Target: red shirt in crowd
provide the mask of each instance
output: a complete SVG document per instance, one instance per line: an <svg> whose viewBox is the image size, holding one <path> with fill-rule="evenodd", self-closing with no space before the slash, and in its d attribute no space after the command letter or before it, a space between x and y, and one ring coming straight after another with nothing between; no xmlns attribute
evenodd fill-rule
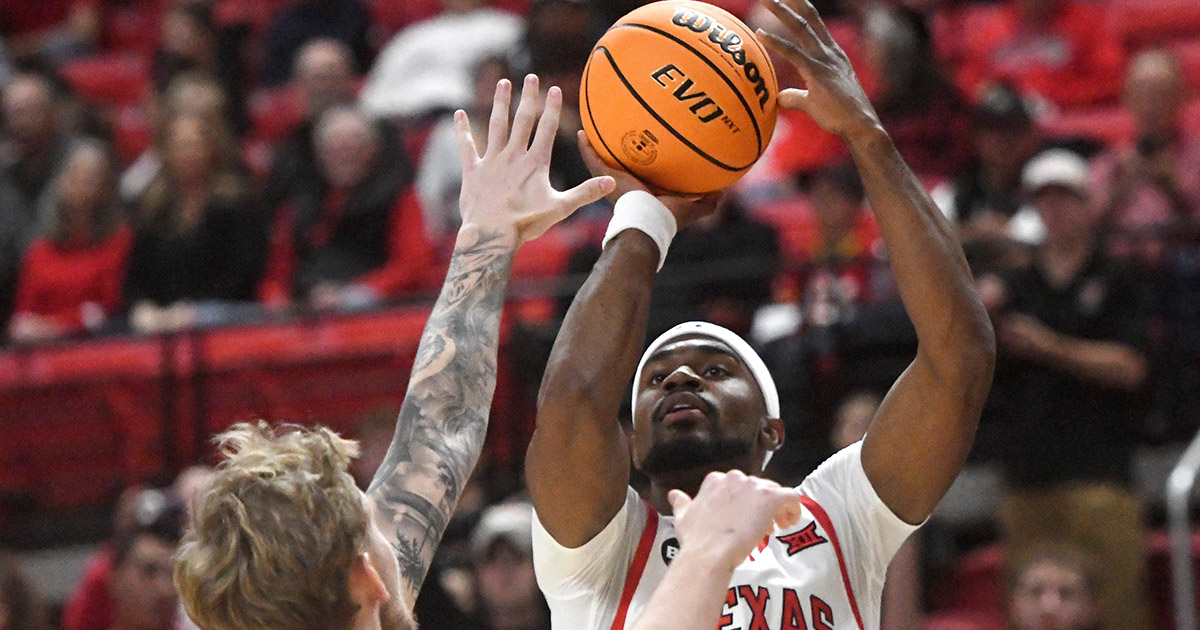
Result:
<svg viewBox="0 0 1200 630"><path fill-rule="evenodd" d="M122 286L133 233L126 227L122 227L106 240L96 244L57 244L46 238L40 238L31 245L25 256L17 284L15 308L16 315L27 313L54 320L69 333L84 329L81 313L83 305L90 302L100 307L106 315L116 313L120 308Z"/></svg>
<svg viewBox="0 0 1200 630"><path fill-rule="evenodd" d="M973 20L970 33L962 33L959 84L967 95L976 95L981 84L987 81L1007 81L1023 92L1037 94L1062 107L1084 106L1117 99L1120 92L1124 62L1124 51L1118 38L1107 26L1103 6L1074 0L1062 0L1043 30L1034 31L1023 21L1019 7L1010 4L991 11L984 20Z"/></svg>
<svg viewBox="0 0 1200 630"><path fill-rule="evenodd" d="M99 6L102 0L0 0L0 33L7 35L21 35L38 33L57 26L66 21L77 6Z"/></svg>
<svg viewBox="0 0 1200 630"><path fill-rule="evenodd" d="M422 206L413 186L408 186L397 198L390 212L388 243L389 259L383 266L356 278L353 282L365 285L381 296L389 296L428 285L436 253L425 235ZM286 303L291 297L292 277L297 265L292 226L292 213L285 209L280 212L272 233L271 253L267 265L265 278L260 288L260 298L264 303L276 305ZM323 206L324 217L313 230L331 232L340 216L340 208L349 195L346 191L335 189L326 195Z"/></svg>

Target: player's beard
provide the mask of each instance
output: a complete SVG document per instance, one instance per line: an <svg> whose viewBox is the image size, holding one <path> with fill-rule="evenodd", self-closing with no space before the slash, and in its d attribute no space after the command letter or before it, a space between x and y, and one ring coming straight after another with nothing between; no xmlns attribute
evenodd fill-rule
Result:
<svg viewBox="0 0 1200 630"><path fill-rule="evenodd" d="M753 444L748 440L724 436L706 437L689 435L658 442L652 446L641 464L641 470L647 475L652 476L697 469L727 462L741 460L750 454Z"/></svg>

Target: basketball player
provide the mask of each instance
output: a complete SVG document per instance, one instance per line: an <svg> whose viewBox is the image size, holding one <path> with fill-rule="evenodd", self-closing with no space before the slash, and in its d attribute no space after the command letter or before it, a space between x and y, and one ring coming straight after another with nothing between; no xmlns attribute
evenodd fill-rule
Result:
<svg viewBox="0 0 1200 630"><path fill-rule="evenodd" d="M551 87L535 134L538 79L529 75L509 134L508 123L511 84L502 80L496 89L485 154L478 156L465 113L457 112L455 121L464 174L461 195L462 222L444 286L425 327L390 450L365 495L357 489L347 468L358 447L325 429L239 425L218 438L224 457L207 495L200 501L175 567L175 580L190 616L203 630L242 630L253 629L330 630L416 628L411 609L460 492L480 453L495 384L500 313L515 251L579 207L613 190L612 178L594 178L567 192L554 191L547 174L562 101L561 91Z"/></svg>
<svg viewBox="0 0 1200 630"><path fill-rule="evenodd" d="M653 195L626 173L608 171L583 142L592 169L613 174L621 191L600 259L574 301L556 341L540 392L537 425L527 457L527 477L535 508L534 564L556 628L598 630L631 628L680 549L667 492L676 488L694 496L708 472L738 470L757 476L785 437L775 385L760 357L737 335L711 324L694 322L675 327L653 342L639 361L654 276L677 226L685 226L712 208L712 200ZM790 38L758 33L798 69L806 88L782 91L779 106L802 110L849 145L887 246L895 279L920 341L916 357L883 401L864 440L835 454L799 486L804 512L795 526L777 529L736 568L728 585L718 627L751 630L877 628L885 570L896 549L930 513L958 473L968 453L990 383L995 351L993 333L952 230L893 146L842 52L806 0L763 0L788 28ZM632 435L627 439L616 418L631 374L634 378ZM646 504L629 486L629 454L650 480Z"/></svg>

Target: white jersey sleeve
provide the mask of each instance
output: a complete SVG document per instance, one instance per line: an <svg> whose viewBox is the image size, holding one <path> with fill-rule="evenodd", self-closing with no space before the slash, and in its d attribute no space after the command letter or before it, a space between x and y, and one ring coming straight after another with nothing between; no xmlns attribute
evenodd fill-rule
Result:
<svg viewBox="0 0 1200 630"><path fill-rule="evenodd" d="M887 566L901 545L920 526L907 523L894 514L881 500L867 477L862 465L861 454L862 442L860 441L833 455L805 479L799 487L801 493L810 497L825 509L842 545L852 586L857 593L874 594L881 592Z"/></svg>
<svg viewBox="0 0 1200 630"><path fill-rule="evenodd" d="M568 548L561 545L545 530L535 512L532 526L533 558L537 581L552 610L552 628L593 628L612 618L624 587L625 579L647 520L647 508L633 488L628 488L624 505L602 531L580 547Z"/></svg>

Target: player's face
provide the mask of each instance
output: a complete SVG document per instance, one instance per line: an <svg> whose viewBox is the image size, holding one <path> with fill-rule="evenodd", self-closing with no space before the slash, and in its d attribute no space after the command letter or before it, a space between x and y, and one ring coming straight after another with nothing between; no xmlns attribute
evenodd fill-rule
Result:
<svg viewBox="0 0 1200 630"><path fill-rule="evenodd" d="M1043 562L1028 568L1017 584L1012 596L1011 614L1014 628L1018 630L1086 630L1094 627L1096 622L1096 609L1082 576L1073 569Z"/></svg>
<svg viewBox="0 0 1200 630"><path fill-rule="evenodd" d="M686 337L667 344L650 358L642 371L635 413L634 454L639 467L649 474L700 467L727 461L743 461L752 453L762 455L761 439L767 424L767 416L761 392L751 372L727 345L707 337Z"/></svg>

